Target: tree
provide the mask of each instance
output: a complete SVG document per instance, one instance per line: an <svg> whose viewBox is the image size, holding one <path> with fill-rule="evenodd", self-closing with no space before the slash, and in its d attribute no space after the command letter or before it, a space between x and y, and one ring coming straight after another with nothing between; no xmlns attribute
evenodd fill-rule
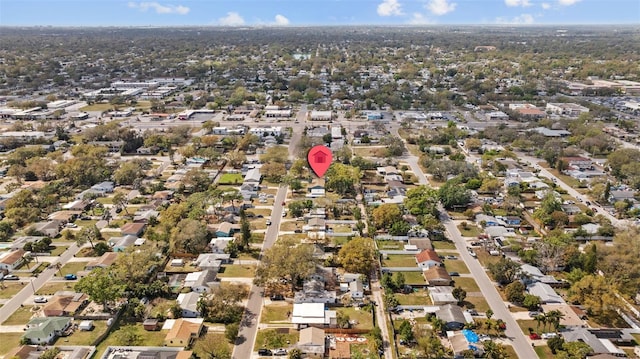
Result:
<svg viewBox="0 0 640 359"><path fill-rule="evenodd" d="M494 263L490 263L488 266L489 271L492 276L499 284L504 285L511 283L522 276L521 265L517 263L508 258L501 258L500 260Z"/></svg>
<svg viewBox="0 0 640 359"><path fill-rule="evenodd" d="M615 283L603 276L594 274L585 276L580 280L572 285L569 290L569 301L576 303L580 303L586 307L589 314L595 317L594 319L607 323L616 315L615 308L620 307L620 301L616 295L617 289Z"/></svg>
<svg viewBox="0 0 640 359"><path fill-rule="evenodd" d="M191 193L202 192L206 191L209 187L212 182L207 173L202 170L197 168L193 168L188 171L185 174L182 181L185 186Z"/></svg>
<svg viewBox="0 0 640 359"><path fill-rule="evenodd" d="M301 350L297 348L292 348L294 349L289 350L288 358L291 359L302 359L303 355L303 354Z"/></svg>
<svg viewBox="0 0 640 359"><path fill-rule="evenodd" d="M224 286L217 286L212 290L211 295L201 297L197 305L204 318L208 321L227 324L236 323L240 321L244 309L241 304L242 300L246 299L248 292L247 288L243 285L232 284Z"/></svg>
<svg viewBox="0 0 640 359"><path fill-rule="evenodd" d="M336 319L338 328L348 329L350 326L350 316L342 311L338 311Z"/></svg>
<svg viewBox="0 0 640 359"><path fill-rule="evenodd" d="M286 172L286 168L284 163L276 162L270 162L263 164L260 170L265 179L271 182L277 183L282 181L285 176Z"/></svg>
<svg viewBox="0 0 640 359"><path fill-rule="evenodd" d="M128 201L127 197L123 191L119 191L114 194L113 198L113 202L117 209L124 209L126 214L128 215L129 214L127 208Z"/></svg>
<svg viewBox="0 0 640 359"><path fill-rule="evenodd" d="M510 358L505 348L502 344L497 343L493 341L483 341L484 349L485 353L484 358L489 359L505 359Z"/></svg>
<svg viewBox="0 0 640 359"><path fill-rule="evenodd" d="M412 342L415 338L414 331L413 333L413 328L410 322L404 319L401 323L398 331L401 339L407 344Z"/></svg>
<svg viewBox="0 0 640 359"><path fill-rule="evenodd" d="M551 351L554 356L558 352L563 349L563 346L565 342L563 338L559 336L555 336L547 340L547 345Z"/></svg>
<svg viewBox="0 0 640 359"><path fill-rule="evenodd" d="M467 292L462 288L458 286L456 286L452 291L452 293L453 297L457 300L458 304L459 304L463 303L467 295Z"/></svg>
<svg viewBox="0 0 640 359"><path fill-rule="evenodd" d="M231 359L232 354L228 343L222 340L216 340L208 335L196 340L193 348L194 352L199 358L206 359Z"/></svg>
<svg viewBox="0 0 640 359"><path fill-rule="evenodd" d="M515 281L505 286L505 295L507 300L513 303L518 304L522 304L524 301L525 295L524 293L525 287L523 283L519 281Z"/></svg>
<svg viewBox="0 0 640 359"><path fill-rule="evenodd" d="M523 306L530 310L535 310L539 308L541 304L541 300L539 296L534 295L530 294L525 294L522 303Z"/></svg>
<svg viewBox="0 0 640 359"><path fill-rule="evenodd" d="M76 235L76 243L81 246L88 242L91 245L92 249L95 249L95 245L94 242L103 238L100 231L94 224L92 227L85 227L80 230Z"/></svg>
<svg viewBox="0 0 640 359"><path fill-rule="evenodd" d="M138 332L136 326L132 325L126 325L118 329L118 330L114 335L117 345L124 346L137 346L143 344L143 337Z"/></svg>
<svg viewBox="0 0 640 359"><path fill-rule="evenodd" d="M547 322L549 322L553 327L556 332L560 330L560 324L561 320L565 317L564 313L559 310L552 310L545 314Z"/></svg>
<svg viewBox="0 0 640 359"><path fill-rule="evenodd" d="M417 346L424 356L424 358L431 359L436 359L443 358L447 352L446 349L439 338L431 331L430 331L424 335L418 336L417 342Z"/></svg>
<svg viewBox="0 0 640 359"><path fill-rule="evenodd" d="M132 185L137 179L141 179L145 177L146 170L150 169L150 162L146 160L130 160L132 161L127 161L120 164L117 170L115 170L113 174L113 178L116 183L120 185Z"/></svg>
<svg viewBox="0 0 640 359"><path fill-rule="evenodd" d="M364 274L365 275L369 275L375 264L375 251L372 240L368 238L358 237L344 244L338 253L337 259L342 266L347 272Z"/></svg>
<svg viewBox="0 0 640 359"><path fill-rule="evenodd" d="M340 195L355 195L356 191L355 186L359 181L361 177L360 171L358 168L340 163L333 163L328 170L325 176L325 186L327 190L331 190Z"/></svg>
<svg viewBox="0 0 640 359"><path fill-rule="evenodd" d="M394 223L402 220L402 213L399 206L395 204L388 204L384 203L372 210L372 218L375 224L378 229L390 228Z"/></svg>
<svg viewBox="0 0 640 359"><path fill-rule="evenodd" d="M268 148L265 153L260 156L260 161L266 164L267 163L275 162L276 163L281 163L283 164L287 162L289 155L288 148L284 146L274 146Z"/></svg>
<svg viewBox="0 0 640 359"><path fill-rule="evenodd" d="M237 338L239 331L239 323L235 322L234 323L230 323L225 326L225 336L230 343L234 343Z"/></svg>
<svg viewBox="0 0 640 359"><path fill-rule="evenodd" d="M447 209L452 209L458 206L466 206L469 202L471 198L471 194L469 190L464 187L460 182L460 178L455 178L447 181L444 185L440 187L438 194L441 202L443 206Z"/></svg>
<svg viewBox="0 0 640 359"><path fill-rule="evenodd" d="M394 282L395 288L402 289L405 287L405 277L403 273L401 272L397 272L395 277L395 281Z"/></svg>
<svg viewBox="0 0 640 359"><path fill-rule="evenodd" d="M185 253L198 254L204 252L208 244L208 232L205 224L197 220L191 219L183 219L171 230L170 243L170 248L173 253Z"/></svg>
<svg viewBox="0 0 640 359"><path fill-rule="evenodd" d="M102 304L105 311L108 309L108 303L114 301L123 295L125 285L115 279L112 271L108 269L96 268L87 275L81 278L75 285L75 290L86 294L93 300Z"/></svg>
<svg viewBox="0 0 640 359"><path fill-rule="evenodd" d="M260 285L267 285L271 283L280 283L281 280L286 280L291 284L291 288L294 289L298 281L307 277L315 270L315 260L313 256L313 247L310 245L300 244L291 239L282 239L277 241L271 248L265 250L261 261L256 270L256 274L254 282Z"/></svg>

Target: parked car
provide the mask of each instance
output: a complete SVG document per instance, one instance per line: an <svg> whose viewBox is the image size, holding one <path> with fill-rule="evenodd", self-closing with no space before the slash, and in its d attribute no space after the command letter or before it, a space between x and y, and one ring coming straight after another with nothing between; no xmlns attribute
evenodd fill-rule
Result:
<svg viewBox="0 0 640 359"><path fill-rule="evenodd" d="M35 297L34 299L34 303L47 303L47 298L43 297Z"/></svg>
<svg viewBox="0 0 640 359"><path fill-rule="evenodd" d="M268 226L272 224L271 220L267 219L266 221L266 225Z"/></svg>
<svg viewBox="0 0 640 359"><path fill-rule="evenodd" d="M270 299L273 301L280 301L284 300L284 296L280 294L275 294L270 297Z"/></svg>
<svg viewBox="0 0 640 359"><path fill-rule="evenodd" d="M549 339L557 337L557 334L555 333L542 333L541 338L542 339Z"/></svg>
<svg viewBox="0 0 640 359"><path fill-rule="evenodd" d="M533 318L541 314L539 313L541 312L535 311L531 311L527 314L532 318Z"/></svg>
<svg viewBox="0 0 640 359"><path fill-rule="evenodd" d="M8 274L3 277L4 280L19 280L19 277L16 275L12 274Z"/></svg>
<svg viewBox="0 0 640 359"><path fill-rule="evenodd" d="M452 276L459 276L461 275L457 272L449 272L449 275Z"/></svg>
<svg viewBox="0 0 640 359"><path fill-rule="evenodd" d="M447 259L454 260L458 259L457 256L452 255L448 255L444 257Z"/></svg>
<svg viewBox="0 0 640 359"><path fill-rule="evenodd" d="M67 280L76 280L77 278L78 277L74 274L67 274L63 277Z"/></svg>
<svg viewBox="0 0 640 359"><path fill-rule="evenodd" d="M263 356L272 356L272 352L271 350L262 348L258 350L258 355Z"/></svg>
<svg viewBox="0 0 640 359"><path fill-rule="evenodd" d="M533 332L529 334L529 338L532 340L536 340L541 339L540 335L536 334L538 333Z"/></svg>
<svg viewBox="0 0 640 359"><path fill-rule="evenodd" d="M275 349L273 352L274 355L279 356L283 356L287 355L287 350L283 348L278 348L280 349Z"/></svg>
<svg viewBox="0 0 640 359"><path fill-rule="evenodd" d="M474 309L468 309L465 311L473 316L477 316L478 314L478 312Z"/></svg>
<svg viewBox="0 0 640 359"><path fill-rule="evenodd" d="M64 227L69 228L77 228L78 226L74 223L68 223L64 225L66 226Z"/></svg>

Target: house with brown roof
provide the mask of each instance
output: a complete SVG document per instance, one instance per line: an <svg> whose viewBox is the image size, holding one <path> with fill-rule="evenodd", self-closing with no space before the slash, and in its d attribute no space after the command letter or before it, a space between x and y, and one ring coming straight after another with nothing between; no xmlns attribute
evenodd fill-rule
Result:
<svg viewBox="0 0 640 359"><path fill-rule="evenodd" d="M87 295L83 293L63 293L54 295L43 307L43 312L46 317L61 316L72 316L76 313L82 310L82 308L88 304L89 300Z"/></svg>
<svg viewBox="0 0 640 359"><path fill-rule="evenodd" d="M423 276L428 286L447 286L451 285L451 281L452 281L451 277L445 267L439 266L433 266L427 269L423 269Z"/></svg>
<svg viewBox="0 0 640 359"><path fill-rule="evenodd" d="M25 251L21 249L15 250L3 253L0 253L0 270L6 270L10 271L18 267L23 263L24 259Z"/></svg>
<svg viewBox="0 0 640 359"><path fill-rule="evenodd" d="M96 268L106 268L113 264L116 260L118 256L118 252L106 252L100 257L87 263L85 267L86 270L92 270Z"/></svg>
<svg viewBox="0 0 640 359"><path fill-rule="evenodd" d="M442 262L440 258L437 253L433 250L429 249L426 249L418 253L415 257L418 268L427 269L434 266L442 266Z"/></svg>
<svg viewBox="0 0 640 359"><path fill-rule="evenodd" d="M181 319L176 319L173 325L167 334L164 340L164 345L172 347L185 347L189 345L202 334L204 328L203 323L204 319L200 318L189 318L191 319L179 318Z"/></svg>
<svg viewBox="0 0 640 359"><path fill-rule="evenodd" d="M130 235L136 236L140 236L144 231L146 227L146 223L139 223L133 222L135 223L128 223L122 226L120 229L123 236Z"/></svg>

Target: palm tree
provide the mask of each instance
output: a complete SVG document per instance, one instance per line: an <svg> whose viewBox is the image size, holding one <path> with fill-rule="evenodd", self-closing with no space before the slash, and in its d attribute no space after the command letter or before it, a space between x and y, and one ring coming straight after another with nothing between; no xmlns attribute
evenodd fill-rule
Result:
<svg viewBox="0 0 640 359"><path fill-rule="evenodd" d="M125 213L129 215L126 205L128 204L128 200L123 192L117 192L113 197L113 203L115 204L116 208L120 208L124 209Z"/></svg>
<svg viewBox="0 0 640 359"><path fill-rule="evenodd" d="M557 310L552 310L545 314L546 320L552 325L553 325L554 329L556 332L558 331L560 326L560 321L566 316L561 311Z"/></svg>
<svg viewBox="0 0 640 359"><path fill-rule="evenodd" d="M546 320L545 316L541 314L539 314L533 317L537 324L536 329L537 330L538 330L541 322L545 322Z"/></svg>

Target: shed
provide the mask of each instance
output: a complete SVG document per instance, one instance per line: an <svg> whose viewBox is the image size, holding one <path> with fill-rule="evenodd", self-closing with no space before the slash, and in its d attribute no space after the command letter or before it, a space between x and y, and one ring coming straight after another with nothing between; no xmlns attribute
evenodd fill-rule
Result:
<svg viewBox="0 0 640 359"><path fill-rule="evenodd" d="M81 322L78 327L81 331L89 331L93 330L94 326L93 321L91 320L85 320Z"/></svg>

